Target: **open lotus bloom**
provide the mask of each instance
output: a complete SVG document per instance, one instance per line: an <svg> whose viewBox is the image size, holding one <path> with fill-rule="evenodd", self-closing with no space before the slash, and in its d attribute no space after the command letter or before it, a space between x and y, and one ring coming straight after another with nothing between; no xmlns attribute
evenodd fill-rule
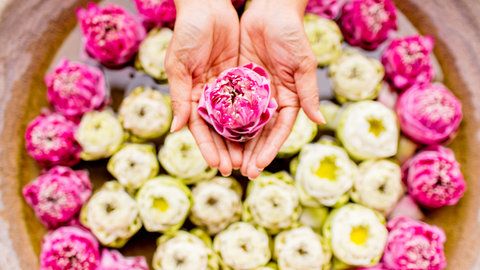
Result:
<svg viewBox="0 0 480 270"><path fill-rule="evenodd" d="M99 267L95 270L149 270L148 265L144 256L132 257L124 257L118 250L114 250L102 249L101 260Z"/></svg>
<svg viewBox="0 0 480 270"><path fill-rule="evenodd" d="M159 161L164 169L170 174L181 179L186 184L193 184L203 180L209 179L216 175L218 170L209 166L203 157L197 144L194 138L188 129L186 128L174 133L168 134L163 145L158 154Z"/></svg>
<svg viewBox="0 0 480 270"><path fill-rule="evenodd" d="M271 97L270 80L265 70L261 67L252 63L240 67L228 69L222 72L214 82L210 84L206 84L199 102L198 112L206 122L212 125L215 130L221 135L227 139L238 142L243 142L255 137L272 117L278 106L274 98Z"/></svg>
<svg viewBox="0 0 480 270"><path fill-rule="evenodd" d="M319 234L315 232L309 227L300 227L282 232L275 237L274 244L274 257L277 262L280 269L285 270L330 270L332 253L328 244Z"/></svg>
<svg viewBox="0 0 480 270"><path fill-rule="evenodd" d="M107 165L107 169L129 192L133 192L150 179L157 175L159 170L159 166L155 151L155 146L148 144L140 144L128 143L121 147L119 151L114 154L110 159Z"/></svg>
<svg viewBox="0 0 480 270"><path fill-rule="evenodd" d="M387 216L405 192L402 183L401 169L399 165L389 160L383 159L378 160L370 160L362 162L358 167L359 169L354 179L354 185L350 195L353 201L371 208Z"/></svg>
<svg viewBox="0 0 480 270"><path fill-rule="evenodd" d="M189 188L178 179L166 175L162 175L147 181L139 190L136 195L136 200L145 229L150 232L161 232L163 233L176 231L181 228L189 212L192 203L192 196Z"/></svg>
<svg viewBox="0 0 480 270"><path fill-rule="evenodd" d="M264 171L256 180L250 182L247 191L247 196L244 203L242 217L242 221L252 222L266 229L268 233L275 234L282 230L289 228L297 223L301 213L301 209L299 197L292 177L286 171L283 171L272 174Z"/></svg>
<svg viewBox="0 0 480 270"><path fill-rule="evenodd" d="M341 54L341 48L343 37L338 25L334 21L317 16L313 14L306 14L304 17L304 28L311 46L317 58L317 62L319 66L324 66L329 64Z"/></svg>
<svg viewBox="0 0 480 270"><path fill-rule="evenodd" d="M367 50L374 50L390 36L397 28L397 22L396 9L393 2L390 0L354 0L347 3L343 6L341 18L340 16L339 23L346 41L351 45L360 47Z"/></svg>
<svg viewBox="0 0 480 270"><path fill-rule="evenodd" d="M157 241L157 248L154 254L152 263L153 269L158 270L191 269L200 270L220 270L218 256L212 251L212 243L210 237L204 232L198 229L194 229L190 233L185 231L178 231L165 234L160 237Z"/></svg>
<svg viewBox="0 0 480 270"><path fill-rule="evenodd" d="M132 134L135 141L141 141L158 138L163 135L169 130L172 119L172 110L169 96L156 90L146 87L139 86L134 89L122 102L119 109L119 115L118 117L124 129L128 131Z"/></svg>
<svg viewBox="0 0 480 270"><path fill-rule="evenodd" d="M421 205L428 208L438 208L443 206L456 204L464 194L466 188L466 184L462 173L460 169L460 165L456 160L453 151L447 148L440 146L432 146L418 152L415 156L406 161L402 167L403 171L403 180L407 187L408 193Z"/></svg>
<svg viewBox="0 0 480 270"><path fill-rule="evenodd" d="M444 244L446 240L446 236L444 232L441 228L405 217L401 217L388 221L387 226L389 233L384 255L382 261L385 269L391 270L398 269L421 269L440 270L445 268L447 264L444 252Z"/></svg>
<svg viewBox="0 0 480 270"><path fill-rule="evenodd" d="M385 66L386 78L396 89L404 90L414 85L421 85L430 83L432 81L434 74L434 69L430 58L434 45L434 41L432 37L428 36L423 37L418 35L415 35L402 38L394 39L383 53L381 59L383 65Z"/></svg>
<svg viewBox="0 0 480 270"><path fill-rule="evenodd" d="M214 177L213 179L200 182L195 185L192 189L193 205L191 211L190 220L196 225L205 230L208 234L213 235L218 233L224 229L230 224L239 220L241 216L242 206L242 189L239 183L234 178L228 177Z"/></svg>
<svg viewBox="0 0 480 270"><path fill-rule="evenodd" d="M413 140L421 144L432 145L442 143L451 139L455 136L463 116L462 111L462 105L458 98L454 96L452 92L444 86L439 84L428 84L424 85L416 85L403 92L398 99L396 106L396 111L401 128L404 133Z"/></svg>
<svg viewBox="0 0 480 270"><path fill-rule="evenodd" d="M67 269L72 270L96 270L100 260L99 249L99 244L96 238L88 231L76 226L64 226L48 233L43 237L40 255L40 270L63 270Z"/></svg>
<svg viewBox="0 0 480 270"><path fill-rule="evenodd" d="M213 242L213 249L220 257L222 268L227 270L236 269L253 269L264 266L269 262L271 257L270 242L270 238L263 228L258 227L246 222L237 222L232 224L225 230L216 235Z"/></svg>
<svg viewBox="0 0 480 270"><path fill-rule="evenodd" d="M337 18L343 5L345 4L346 0L309 0L306 8L305 13L308 13L315 14L318 16L328 19L333 20Z"/></svg>
<svg viewBox="0 0 480 270"><path fill-rule="evenodd" d="M357 172L357 166L349 157L345 150L338 146L315 143L304 146L299 156L297 168L295 174L295 183L299 193L302 205L312 207L341 205L347 202L349 198L348 192L352 186L354 177Z"/></svg>
<svg viewBox="0 0 480 270"><path fill-rule="evenodd" d="M307 144L313 140L317 134L318 128L317 124L310 120L302 109L300 109L293 127L287 139L283 144L278 153L278 157L289 157L299 152L303 146Z"/></svg>
<svg viewBox="0 0 480 270"><path fill-rule="evenodd" d="M45 111L29 123L25 133L25 146L29 155L36 160L39 165L43 167L49 167L57 165L74 166L80 161L81 146L77 142L74 136L77 126L75 123L67 119L61 114L48 111Z"/></svg>
<svg viewBox="0 0 480 270"><path fill-rule="evenodd" d="M360 52L351 50L342 53L340 57L333 61L329 68L329 75L333 83L333 87L336 97L339 102L356 101L372 99L376 98L378 93L382 87L382 82L384 75L384 69L381 63L377 60L372 58L368 58Z"/></svg>
<svg viewBox="0 0 480 270"><path fill-rule="evenodd" d="M166 80L167 76L165 66L165 60L167 48L170 41L173 35L173 31L168 28L160 28L162 29L155 28L150 31L145 39L141 43L139 48L138 55L135 65L137 68L142 69L149 75L156 79L161 80Z"/></svg>
<svg viewBox="0 0 480 270"><path fill-rule="evenodd" d="M394 156L397 152L399 133L399 129L395 113L379 102L373 101L360 101L349 105L342 113L337 131L337 135L343 145L353 159L360 160L383 158Z"/></svg>
<svg viewBox="0 0 480 270"><path fill-rule="evenodd" d="M335 257L334 264L334 269L349 269L357 267L367 267L376 265L382 256L387 239L388 232L385 226L385 219L382 215L371 209L357 204L350 203L332 211L329 216L323 228L323 235L330 244Z"/></svg>
<svg viewBox="0 0 480 270"><path fill-rule="evenodd" d="M47 98L50 104L59 112L65 116L74 118L79 117L85 113L92 110L99 109L108 101L108 96L104 76L101 70L95 67L86 65L78 62L71 62L64 58L56 67L55 70L45 76L45 82L47 86Z"/></svg>
<svg viewBox="0 0 480 270"><path fill-rule="evenodd" d="M138 49L140 42L144 39L146 34L144 29L140 23L136 21L134 17L124 9L119 6L111 4L104 7L100 7L94 3L89 3L86 9L80 8L76 10L76 14L79 21L82 32L84 45L87 52L94 58L104 65L113 67L120 66L130 61Z"/></svg>
<svg viewBox="0 0 480 270"><path fill-rule="evenodd" d="M51 229L67 223L79 212L83 204L87 201L91 194L92 190L90 180L86 171L74 171L68 167L60 166L55 166L45 173L41 175L23 188L23 195L26 201L33 209L37 217L47 228Z"/></svg>
<svg viewBox="0 0 480 270"><path fill-rule="evenodd" d="M128 240L143 226L139 216L139 211L134 199L130 196L118 182L114 181L107 181L100 189L95 192L87 203L82 208L80 216L80 221L85 227L89 228L96 237L104 246L118 248L123 247Z"/></svg>

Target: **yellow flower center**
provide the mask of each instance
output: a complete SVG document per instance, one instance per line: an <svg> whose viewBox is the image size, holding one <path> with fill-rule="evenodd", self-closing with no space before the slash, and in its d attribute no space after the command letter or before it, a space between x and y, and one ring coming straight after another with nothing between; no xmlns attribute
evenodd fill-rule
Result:
<svg viewBox="0 0 480 270"><path fill-rule="evenodd" d="M366 242L368 235L368 230L366 227L362 226L357 226L359 227L354 227L351 232L350 235L351 242L355 243L357 245L362 245Z"/></svg>
<svg viewBox="0 0 480 270"><path fill-rule="evenodd" d="M336 179L336 173L338 169L335 162L336 158L333 156L328 156L330 157L326 157L322 160L321 160L317 170L315 173L319 178L325 178L331 181L335 181Z"/></svg>
<svg viewBox="0 0 480 270"><path fill-rule="evenodd" d="M385 126L384 126L382 121L379 119L371 118L367 119L367 120L370 126L369 128L369 132L374 134L377 137L383 132L386 130Z"/></svg>
<svg viewBox="0 0 480 270"><path fill-rule="evenodd" d="M167 211L167 210L169 206L168 202L162 197L160 198L155 198L153 202L153 207L163 212Z"/></svg>

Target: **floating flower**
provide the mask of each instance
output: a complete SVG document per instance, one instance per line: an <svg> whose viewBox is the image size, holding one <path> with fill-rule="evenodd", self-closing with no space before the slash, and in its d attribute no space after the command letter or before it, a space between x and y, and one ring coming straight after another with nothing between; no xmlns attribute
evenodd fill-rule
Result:
<svg viewBox="0 0 480 270"><path fill-rule="evenodd" d="M149 75L156 79L161 80L166 80L167 76L165 66L165 60L167 48L174 32L168 28L163 28L159 29L157 28L151 30L148 34L146 38L142 42L139 48L137 60L135 64L137 68L142 69Z"/></svg>
<svg viewBox="0 0 480 270"><path fill-rule="evenodd" d="M292 177L286 171L283 171L272 174L265 172L260 175L256 180L250 182L247 191L247 196L245 200L242 216L242 221L252 222L266 229L270 234L275 234L282 230L292 227L299 219L301 212L301 208L298 194Z"/></svg>
<svg viewBox="0 0 480 270"><path fill-rule="evenodd" d="M99 241L105 246L117 248L123 247L128 240L143 226L139 216L139 211L134 200L117 181L107 181L100 189L96 191L82 209L80 216L80 221L85 227L89 228Z"/></svg>
<svg viewBox="0 0 480 270"><path fill-rule="evenodd" d="M287 231L283 231L275 237L274 246L274 257L278 263L280 269L285 270L312 270L321 269L326 270L330 269L330 260L332 256L332 253L328 244L320 235L316 233L309 227L300 227Z"/></svg>
<svg viewBox="0 0 480 270"><path fill-rule="evenodd" d="M258 228L246 222L238 222L232 224L225 230L221 232L214 238L213 247L214 251L218 253L221 259L221 263L225 264L227 269L231 268L236 269L249 269L264 266L268 263L271 257L270 244L270 239L266 232L262 228Z"/></svg>
<svg viewBox="0 0 480 270"><path fill-rule="evenodd" d="M95 237L85 230L75 226L65 226L52 231L45 235L42 241L42 244L40 256L40 270L93 270L97 269L100 257L99 252L99 245Z"/></svg>
<svg viewBox="0 0 480 270"><path fill-rule="evenodd" d="M418 202L422 205L429 208L437 208L449 205L455 205L464 194L466 187L465 181L459 165L452 150L441 146L432 146L421 151L402 165L403 173L403 180L407 187L408 193Z"/></svg>
<svg viewBox="0 0 480 270"><path fill-rule="evenodd" d="M312 141L315 137L317 133L318 128L316 123L312 122L307 116L302 109L300 109L293 127L287 139L283 144L279 151L278 156L281 157L288 157L293 155L299 152L303 146L307 144Z"/></svg>
<svg viewBox="0 0 480 270"><path fill-rule="evenodd" d="M130 143L125 145L111 157L107 165L107 170L129 191L133 191L137 189L147 181L157 175L159 170L159 165L156 157L155 148L153 145L145 144L136 144Z"/></svg>
<svg viewBox="0 0 480 270"><path fill-rule="evenodd" d="M324 66L329 64L341 54L341 48L343 37L339 28L335 22L331 20L319 17L313 14L306 14L304 17L304 25L306 34L314 52L319 66Z"/></svg>
<svg viewBox="0 0 480 270"><path fill-rule="evenodd" d="M323 235L330 243L334 256L339 260L334 263L342 266L343 264L348 266L340 269L348 269L354 266L360 266L367 267L376 265L382 256L387 239L388 232L384 225L385 221L384 216L369 208L356 204L350 203L340 208L333 210L327 220L323 228Z"/></svg>
<svg viewBox="0 0 480 270"><path fill-rule="evenodd" d="M344 149L338 146L315 143L304 146L299 156L298 166L295 175L295 180L302 204L311 207L317 207L321 205L332 206L345 203L349 199L348 192L353 184L353 178L357 171L355 163L351 161Z"/></svg>
<svg viewBox="0 0 480 270"><path fill-rule="evenodd" d="M421 269L440 270L445 268L447 264L444 253L444 244L446 240L445 234L441 228L408 218L404 217L400 217L392 220L387 223L387 227L389 231L387 243L382 261L386 269Z"/></svg>
<svg viewBox="0 0 480 270"><path fill-rule="evenodd" d="M176 17L176 9L175 5L174 0L133 0L141 17L145 24L149 26L164 26L173 27Z"/></svg>
<svg viewBox="0 0 480 270"><path fill-rule="evenodd" d="M331 77L333 84L333 89L337 99L341 102L366 100L375 98L382 87L382 80L384 76L384 70L382 64L377 60L372 58L368 58L358 51L351 51L353 50L343 52L340 57L335 60L329 67L329 76Z"/></svg>
<svg viewBox="0 0 480 270"><path fill-rule="evenodd" d="M109 157L117 151L124 141L126 136L119 121L110 110L106 110L104 111L92 111L85 114L84 115L75 134L76 139L82 147L81 158L88 161L92 160L96 160Z"/></svg>
<svg viewBox="0 0 480 270"><path fill-rule="evenodd" d="M307 4L306 11L304 12L308 13L315 14L321 17L332 20L337 18L343 5L345 4L346 0L309 0Z"/></svg>
<svg viewBox="0 0 480 270"><path fill-rule="evenodd" d="M163 232L161 233L176 231L182 226L189 212L192 203L192 199L190 189L179 180L169 176L163 175L154 178L146 182L139 190L136 195L136 199L140 212L141 217L146 230L150 232Z"/></svg>
<svg viewBox="0 0 480 270"><path fill-rule="evenodd" d="M185 184L193 184L206 179L210 179L217 174L217 169L210 168L204 159L194 138L188 129L185 128L177 132L169 134L166 138L164 144L158 153L158 157L161 164L169 174L182 179Z"/></svg>
<svg viewBox="0 0 480 270"><path fill-rule="evenodd" d="M434 69L430 57L435 42L431 36L427 36L423 37L418 35L415 35L402 38L394 39L383 53L381 59L383 65L385 66L386 78L395 88L403 90L415 85L421 85L430 83L434 75Z"/></svg>
<svg viewBox="0 0 480 270"><path fill-rule="evenodd" d="M252 63L243 66L226 70L221 73L213 84L206 84L199 102L198 112L206 122L210 123L219 134L230 140L240 142L248 140L256 136L273 115L278 106L274 98L271 97L270 81L266 72L263 68Z"/></svg>
<svg viewBox="0 0 480 270"><path fill-rule="evenodd" d="M67 223L76 216L83 204L87 201L91 194L92 190L87 171L75 171L67 167L61 166L55 166L45 173L41 175L23 188L23 195L26 201L33 209L38 219L48 228L54 228Z"/></svg>
<svg viewBox="0 0 480 270"><path fill-rule="evenodd" d="M42 114L30 122L25 133L25 144L28 154L37 161L37 163L43 167L49 167L57 165L73 166L80 161L80 153L82 150L80 146L75 139L74 135L77 125L73 122L68 120L61 114L50 112L43 112Z"/></svg>
<svg viewBox="0 0 480 270"><path fill-rule="evenodd" d="M132 257L124 257L118 250L112 250L104 249L102 250L100 266L95 270L149 270L148 265L144 256Z"/></svg>
<svg viewBox="0 0 480 270"><path fill-rule="evenodd" d="M436 84L418 86L413 86L401 94L396 105L396 110L402 131L413 140L420 143L429 145L441 143L452 138L457 130L463 117L462 110L462 104L447 88L442 85Z"/></svg>
<svg viewBox="0 0 480 270"><path fill-rule="evenodd" d="M346 41L351 45L360 47L367 50L374 50L390 36L393 31L397 29L396 13L396 9L393 2L389 0L354 0L346 3L343 7L341 16L339 20L339 24Z"/></svg>
<svg viewBox="0 0 480 270"><path fill-rule="evenodd" d="M399 134L399 130L395 113L379 102L371 101L362 101L350 104L341 114L337 135L345 148L354 159L360 160L393 157L397 152Z"/></svg>
<svg viewBox="0 0 480 270"><path fill-rule="evenodd" d="M76 62L70 62L64 58L52 72L46 75L45 80L47 87L47 98L49 102L54 108L58 112L67 117L79 117L85 113L102 107L107 102L108 98L104 76L101 70L95 67Z"/></svg>
<svg viewBox="0 0 480 270"><path fill-rule="evenodd" d="M133 16L120 6L110 4L102 8L94 3L89 3L86 9L80 8L76 10L76 14L79 21L83 37L83 41L86 51L94 58L106 66L120 66L130 61L138 49L140 43L145 37L145 31L140 23L135 20Z"/></svg>
<svg viewBox="0 0 480 270"><path fill-rule="evenodd" d="M239 183L234 178L228 177L216 177L212 179L203 181L197 184L192 188L193 206L192 206L190 218L193 223L198 226L205 229L210 235L216 234L223 230L230 224L239 220L241 216L242 206L242 189Z"/></svg>
<svg viewBox="0 0 480 270"><path fill-rule="evenodd" d="M391 161L383 159L379 160L370 160L362 162L359 166L359 170L354 179L354 185L350 194L353 201L371 208L387 216L404 193L402 181L401 169L399 165Z"/></svg>
<svg viewBox="0 0 480 270"><path fill-rule="evenodd" d="M307 226L311 228L316 232L320 232L326 219L328 215L329 211L327 207L319 206L321 207L304 207L306 206L302 207L302 212L299 219L300 224Z"/></svg>
<svg viewBox="0 0 480 270"><path fill-rule="evenodd" d="M200 270L219 270L219 265L218 258L212 249L212 245L210 237L204 232L195 228L191 233L184 231L178 231L162 235L157 241L157 248L154 254L152 265L155 270L193 269Z"/></svg>

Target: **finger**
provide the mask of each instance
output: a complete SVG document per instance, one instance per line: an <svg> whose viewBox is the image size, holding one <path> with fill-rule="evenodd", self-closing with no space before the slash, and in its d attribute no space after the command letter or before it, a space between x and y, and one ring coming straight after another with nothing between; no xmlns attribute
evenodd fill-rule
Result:
<svg viewBox="0 0 480 270"><path fill-rule="evenodd" d="M232 170L232 163L230 159L230 155L225 142L215 131L211 130L211 134L213 138L214 142L216 146L219 151L219 155L220 161L218 169L222 175L226 177L230 175Z"/></svg>
<svg viewBox="0 0 480 270"><path fill-rule="evenodd" d="M238 169L241 167L243 158L243 150L244 148L242 144L230 141L226 141L226 144L229 152L232 165L233 169Z"/></svg>
<svg viewBox="0 0 480 270"><path fill-rule="evenodd" d="M255 147L252 152L251 156L248 162L247 173L248 178L252 180L257 178L261 173L263 171L264 167L259 168L256 164L256 161L259 153L258 149L259 149L263 148L263 144L264 145L270 131L269 129L263 131L257 142Z"/></svg>
<svg viewBox="0 0 480 270"><path fill-rule="evenodd" d="M198 145L201 152L205 160L209 166L213 168L217 168L220 162L219 153L216 145L210 132L209 126L206 124L197 112L197 104L192 102L191 109L192 111L189 122L189 128Z"/></svg>
<svg viewBox="0 0 480 270"><path fill-rule="evenodd" d="M174 115L170 130L173 132L177 131L187 124L191 112L192 78L183 64L175 60L171 60L175 63L171 63L169 59L166 63L166 67L167 75L169 79L168 82L170 90L170 94L173 112Z"/></svg>
<svg viewBox="0 0 480 270"><path fill-rule="evenodd" d="M244 147L243 158L241 168L241 174L245 176L248 176L248 172L249 162L253 153L253 151L262 135L263 131L261 131L258 135L249 141L245 143Z"/></svg>
<svg viewBox="0 0 480 270"><path fill-rule="evenodd" d="M280 111L276 120L271 130L268 134L268 137L264 143L261 148L256 149L258 152L258 156L256 160L256 164L257 168L264 168L270 164L278 153L278 152L285 141L288 137L293 127L299 109L295 107L283 107Z"/></svg>
<svg viewBox="0 0 480 270"><path fill-rule="evenodd" d="M326 123L325 119L319 109L319 97L317 85L317 73L316 75L317 62L314 56L306 57L305 59L294 74L295 84L301 107L309 118L313 121L318 124L322 124Z"/></svg>

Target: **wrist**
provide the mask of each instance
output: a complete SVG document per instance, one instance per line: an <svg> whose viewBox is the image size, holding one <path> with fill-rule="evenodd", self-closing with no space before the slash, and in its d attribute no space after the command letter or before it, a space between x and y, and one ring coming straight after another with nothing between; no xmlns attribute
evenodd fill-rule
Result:
<svg viewBox="0 0 480 270"><path fill-rule="evenodd" d="M177 10L181 9L186 6L196 6L200 5L200 6L224 4L226 3L232 5L230 0L174 0Z"/></svg>
<svg viewBox="0 0 480 270"><path fill-rule="evenodd" d="M266 10L293 10L303 18L303 17L308 0L253 0L251 4L251 8L256 6L261 9Z"/></svg>

